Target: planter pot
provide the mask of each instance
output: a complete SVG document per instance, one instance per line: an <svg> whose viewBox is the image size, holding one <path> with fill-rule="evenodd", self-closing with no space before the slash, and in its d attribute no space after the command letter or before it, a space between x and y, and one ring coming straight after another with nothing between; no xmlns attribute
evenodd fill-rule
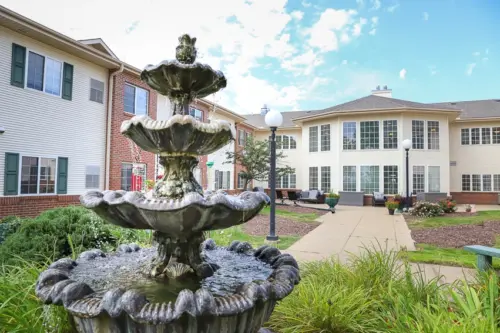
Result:
<svg viewBox="0 0 500 333"><path fill-rule="evenodd" d="M327 198L329 197L325 198L325 203L332 209L338 204L339 198Z"/></svg>
<svg viewBox="0 0 500 333"><path fill-rule="evenodd" d="M389 215L394 215L395 210L393 209L388 209Z"/></svg>

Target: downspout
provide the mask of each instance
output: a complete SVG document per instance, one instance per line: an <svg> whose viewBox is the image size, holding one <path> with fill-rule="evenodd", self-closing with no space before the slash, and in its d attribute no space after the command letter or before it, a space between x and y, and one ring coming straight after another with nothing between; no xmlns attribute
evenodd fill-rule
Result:
<svg viewBox="0 0 500 333"><path fill-rule="evenodd" d="M118 74L123 72L125 64L121 63L120 68L117 70L111 72L108 79L108 89L107 122L106 149L105 172L105 189L109 191L110 179L110 162L111 140L112 118L113 97L114 93L113 89L114 85L114 77Z"/></svg>

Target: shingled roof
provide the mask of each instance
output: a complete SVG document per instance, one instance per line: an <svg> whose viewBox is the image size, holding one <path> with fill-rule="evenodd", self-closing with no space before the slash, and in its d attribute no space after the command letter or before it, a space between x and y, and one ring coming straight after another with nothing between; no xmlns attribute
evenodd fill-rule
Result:
<svg viewBox="0 0 500 333"><path fill-rule="evenodd" d="M500 117L500 100L487 100L435 103L421 103L398 99L373 95L369 95L361 98L321 110L303 111L293 111L283 112L283 127L295 127L294 119L328 113L337 113L373 110L396 109L414 109L444 111L462 111L460 115L460 119L479 118ZM263 128L267 127L264 120L264 116L259 114L255 115L244 115L248 123L258 128Z"/></svg>

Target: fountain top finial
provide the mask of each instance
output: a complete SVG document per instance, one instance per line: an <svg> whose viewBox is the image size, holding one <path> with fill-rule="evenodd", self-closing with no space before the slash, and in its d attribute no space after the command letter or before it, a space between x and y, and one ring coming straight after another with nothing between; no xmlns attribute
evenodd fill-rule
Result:
<svg viewBox="0 0 500 333"><path fill-rule="evenodd" d="M176 48L176 58L180 63L187 64L192 64L195 62L197 54L197 50L195 46L196 41L196 37L192 37L188 34L184 34L178 38L179 44Z"/></svg>

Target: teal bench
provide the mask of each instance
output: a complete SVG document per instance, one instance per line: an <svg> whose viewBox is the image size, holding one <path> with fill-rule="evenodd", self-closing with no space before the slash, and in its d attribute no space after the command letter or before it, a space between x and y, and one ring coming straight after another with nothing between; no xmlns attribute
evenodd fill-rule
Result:
<svg viewBox="0 0 500 333"><path fill-rule="evenodd" d="M477 268L481 271L486 271L492 267L492 257L496 257L500 258L500 249L489 247L478 245L471 245L466 247L465 245L464 250L471 252L477 255Z"/></svg>

